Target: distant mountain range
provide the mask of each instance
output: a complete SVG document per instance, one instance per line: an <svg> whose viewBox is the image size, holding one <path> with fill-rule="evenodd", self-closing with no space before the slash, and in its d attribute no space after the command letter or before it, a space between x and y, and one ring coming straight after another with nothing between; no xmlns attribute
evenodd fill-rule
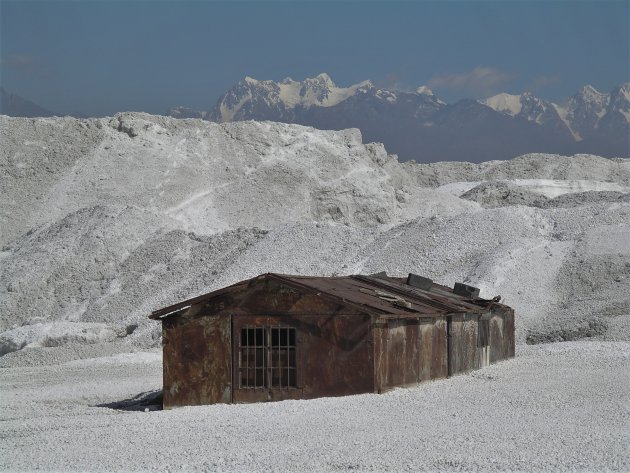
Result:
<svg viewBox="0 0 630 473"><path fill-rule="evenodd" d="M17 117L46 117L55 116L56 114L30 101L15 94L8 93L4 88L0 88L0 114Z"/></svg>
<svg viewBox="0 0 630 473"><path fill-rule="evenodd" d="M600 93L590 86L585 86L562 106L543 100L528 92L520 95L501 94L482 100L462 100L453 104L444 103L428 88L423 86L412 92L403 92L377 87L368 80L345 88L337 87L326 73L316 77L298 81L289 78L277 82L246 77L225 93L211 111L198 111L181 107L169 110L168 115L179 118L200 118L218 122L250 120L265 120L306 125L321 129L360 128L365 141L383 142L389 152L398 154L400 159L427 162L450 160L484 161L496 159L509 159L528 152L541 152L563 154L590 153L608 157L630 157L630 83L623 84L608 94Z"/></svg>
<svg viewBox="0 0 630 473"><path fill-rule="evenodd" d="M600 93L591 86L585 86L562 105L546 101L528 92L518 95L502 93L482 100L462 100L450 105L441 100L428 88L423 86L410 93L377 87L368 80L345 88L336 86L327 74L298 81L288 78L277 82L246 77L225 93L211 110L199 111L184 107L171 108L166 115L177 118L196 118L219 122L250 120L265 120L306 125L321 129L359 128L365 142L383 142L390 153L397 153L401 161L414 160L419 162L503 160L531 152L563 154L587 153L608 157L630 157L630 81L607 93ZM45 117L59 115L26 99L0 88L0 114L25 117ZM84 115L77 113L71 115L81 119Z"/></svg>
<svg viewBox="0 0 630 473"><path fill-rule="evenodd" d="M0 88L0 115L5 115L15 117L25 117L30 118L41 117L64 116L68 116L76 118L87 118L87 115L80 112L76 112L65 114L60 114L46 109L31 101L16 94L7 92L4 88Z"/></svg>

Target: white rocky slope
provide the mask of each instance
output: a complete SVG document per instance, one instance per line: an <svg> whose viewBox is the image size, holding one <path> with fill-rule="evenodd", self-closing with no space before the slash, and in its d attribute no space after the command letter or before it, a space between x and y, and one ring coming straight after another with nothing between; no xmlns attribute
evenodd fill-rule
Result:
<svg viewBox="0 0 630 473"><path fill-rule="evenodd" d="M379 144L363 144L358 130L316 131L311 128L266 122L219 124L196 121L183 121L141 114L122 114L112 119L75 120L70 118L37 120L0 118L0 131L3 144L0 165L0 184L5 191L2 208L0 243L6 243L34 227L55 221L83 208L101 205L128 205L152 211L177 222L178 228L210 234L243 226L269 227L278 223L306 220L329 220L351 225L397 222L410 217L403 204L416 190L408 176ZM451 206L458 207L456 200L451 199Z"/></svg>
<svg viewBox="0 0 630 473"><path fill-rule="evenodd" d="M265 272L329 275L386 271L396 275L417 272L449 285L461 280L481 287L484 296L500 295L518 311L518 342L536 342L593 337L628 340L630 306L630 242L629 162L584 155L573 157L529 155L508 162L401 165L379 145L362 143L358 130L321 131L295 125L249 122L221 124L124 113L110 119L0 119L0 185L2 189L0 284L0 353L13 352L24 347L119 341L157 344L160 327L146 318L151 310Z"/></svg>

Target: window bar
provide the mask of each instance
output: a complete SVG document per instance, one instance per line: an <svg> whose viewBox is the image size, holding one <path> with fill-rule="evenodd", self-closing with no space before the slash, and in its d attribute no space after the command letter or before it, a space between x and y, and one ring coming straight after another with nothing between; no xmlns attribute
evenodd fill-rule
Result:
<svg viewBox="0 0 630 473"><path fill-rule="evenodd" d="M267 347L266 338L267 330L261 327L261 332L262 338L261 336L262 348L262 372L261 387L263 388L267 387L267 383L266 379L267 375L266 369L267 370Z"/></svg>
<svg viewBox="0 0 630 473"><path fill-rule="evenodd" d="M248 387L255 387L255 349L254 352L254 362L252 365L252 345L255 344L255 335L253 341L249 341L250 335L254 335L248 324L247 338L248 336ZM253 370L253 375L251 374Z"/></svg>
<svg viewBox="0 0 630 473"><path fill-rule="evenodd" d="M241 337L239 341L241 346L239 350L239 385L242 389L243 385L243 378L244 362L243 357L242 338L242 334Z"/></svg>
<svg viewBox="0 0 630 473"><path fill-rule="evenodd" d="M258 370L261 371L261 383L257 386L260 387L264 387L265 375L265 360L264 345L265 341L264 336L264 331L262 331L259 327L258 329L260 332L262 337L261 338L262 358L261 363L263 368Z"/></svg>
<svg viewBox="0 0 630 473"><path fill-rule="evenodd" d="M268 344L267 349L267 353L269 365L269 376L268 383L269 389L274 387L275 360L274 359L274 329L270 326L268 329L267 337Z"/></svg>
<svg viewBox="0 0 630 473"><path fill-rule="evenodd" d="M269 380L269 384L272 389L276 387L275 379L276 380L277 361L275 357L274 358L275 352L275 347L276 347L274 338L276 331L275 327L270 327L270 342L269 349L271 364L271 379Z"/></svg>
<svg viewBox="0 0 630 473"><path fill-rule="evenodd" d="M247 330L245 327L245 341L243 344L243 328L241 328L241 356L243 363L241 370L241 383L245 389L248 385L248 369L247 344L248 343L247 336Z"/></svg>
<svg viewBox="0 0 630 473"><path fill-rule="evenodd" d="M249 327L247 324L245 329L246 335L246 348L245 350L247 358L246 367L246 387L250 388L250 371L249 373L250 368L251 360L250 362L249 339Z"/></svg>
<svg viewBox="0 0 630 473"><path fill-rule="evenodd" d="M246 342L243 341L243 330L241 327L240 348L240 354L241 364L239 373L241 378L241 383L242 387L247 387L246 369L247 371L247 359L245 355L245 348Z"/></svg>
<svg viewBox="0 0 630 473"><path fill-rule="evenodd" d="M257 334L258 328L256 327L255 326L253 330L254 334L254 388L258 388L259 387L258 378L258 373L259 369L258 362L258 332Z"/></svg>

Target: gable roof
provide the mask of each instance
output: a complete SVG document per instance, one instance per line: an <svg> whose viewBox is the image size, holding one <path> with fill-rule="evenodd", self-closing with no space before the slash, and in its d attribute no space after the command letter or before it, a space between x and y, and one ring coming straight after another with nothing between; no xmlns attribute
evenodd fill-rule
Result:
<svg viewBox="0 0 630 473"><path fill-rule="evenodd" d="M359 275L332 277L285 275L274 273L267 273L251 279L239 282L230 286L154 311L149 318L157 320L176 315L191 306L214 298L224 294L243 291L257 282L271 279L308 292L314 292L321 296L374 315L398 318L440 316L448 313L469 312L479 313L485 312L495 303L482 299L472 300L456 294L448 287L433 283L429 289L422 289L406 284L404 279L388 277L382 275L374 276Z"/></svg>

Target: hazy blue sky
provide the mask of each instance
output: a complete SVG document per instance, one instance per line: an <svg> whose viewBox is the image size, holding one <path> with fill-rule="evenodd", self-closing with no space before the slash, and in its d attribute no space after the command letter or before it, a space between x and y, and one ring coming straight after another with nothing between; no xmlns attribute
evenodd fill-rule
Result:
<svg viewBox="0 0 630 473"><path fill-rule="evenodd" d="M528 89L545 98L562 101L588 83L605 92L629 79L630 41L630 1L428 2L323 2L79 1L0 1L1 27L0 60L2 87L58 113L80 112L95 115L135 109L161 114L170 106L183 105L209 110L224 91L246 75L261 79L306 78L327 71L338 85L345 86L367 79L392 88L411 89L427 83L448 103L463 97L479 98L501 91L517 93Z"/></svg>

